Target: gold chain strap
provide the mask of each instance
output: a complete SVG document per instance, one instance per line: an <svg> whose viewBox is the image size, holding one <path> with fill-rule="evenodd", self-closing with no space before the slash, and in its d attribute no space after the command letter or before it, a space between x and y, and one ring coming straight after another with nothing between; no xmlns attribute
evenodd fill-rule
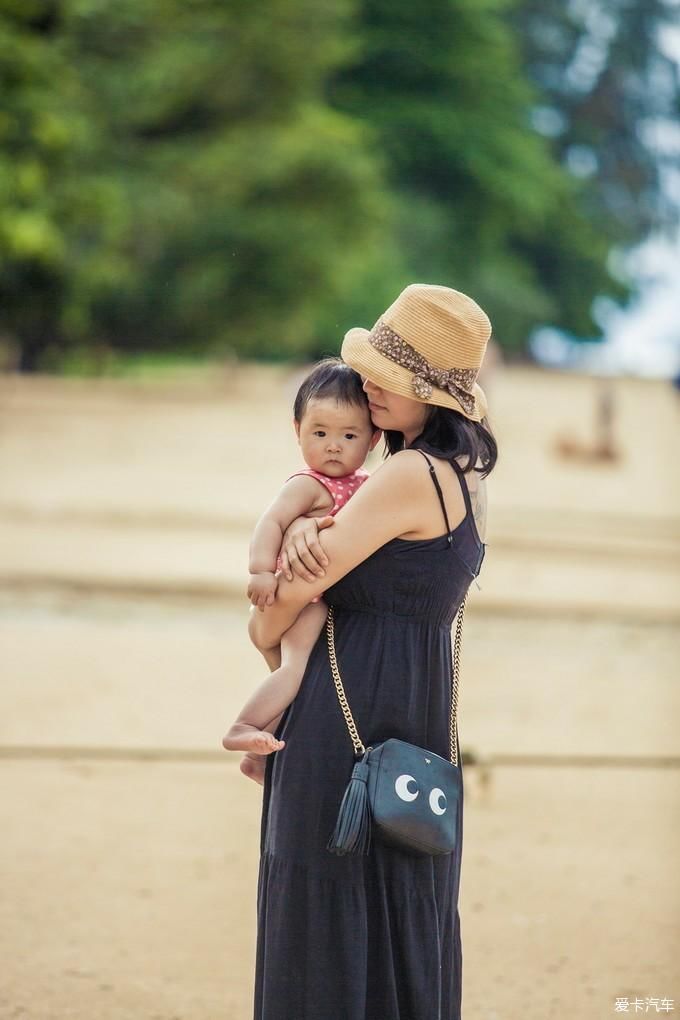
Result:
<svg viewBox="0 0 680 1020"><path fill-rule="evenodd" d="M359 736L346 696L338 668L334 638L334 609L331 605L328 611L326 629L331 670L340 704L357 757L364 754L366 750ZM467 597L467 591L456 616L456 630L453 649L451 707L450 720L450 757L453 764L458 766L458 743L456 737L456 723L458 696L460 654L463 620Z"/></svg>
<svg viewBox="0 0 680 1020"><path fill-rule="evenodd" d="M457 614L456 629L453 650L452 677L452 686L450 728L450 757L453 764L458 766L458 745L455 727L456 727L459 682L460 660L463 621L468 593L466 592Z"/></svg>
<svg viewBox="0 0 680 1020"><path fill-rule="evenodd" d="M334 607L329 606L326 625L328 647L331 669L338 697L356 754L364 754L366 749L360 739L344 690L337 663L334 639Z"/></svg>

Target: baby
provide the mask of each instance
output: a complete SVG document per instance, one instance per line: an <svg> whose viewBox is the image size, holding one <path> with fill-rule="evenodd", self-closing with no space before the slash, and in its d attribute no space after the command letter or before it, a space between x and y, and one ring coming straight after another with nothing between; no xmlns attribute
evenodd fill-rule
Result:
<svg viewBox="0 0 680 1020"><path fill-rule="evenodd" d="M327 358L318 363L299 388L294 405L294 425L304 460L308 466L289 477L276 498L257 523L250 543L248 596L252 604L262 610L274 602L281 567L280 552L283 535L290 524L299 516L323 517L336 514L370 476L361 466L380 438L382 432L373 426L360 375L338 358ZM319 596L308 604L281 639L281 665L262 682L245 705L221 742L226 749L247 751L240 769L248 776L261 783L264 770L262 756L283 748L286 743L273 735L283 712L295 698L304 674L308 657L325 623L328 608Z"/></svg>

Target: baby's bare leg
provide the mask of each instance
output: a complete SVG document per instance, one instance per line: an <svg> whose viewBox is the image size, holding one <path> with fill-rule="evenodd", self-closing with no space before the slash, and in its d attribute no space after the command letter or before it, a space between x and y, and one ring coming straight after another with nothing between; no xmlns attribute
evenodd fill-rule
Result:
<svg viewBox="0 0 680 1020"><path fill-rule="evenodd" d="M283 636L281 642L281 666L261 683L223 739L222 744L227 750L243 750L263 755L281 749L286 742L278 740L265 727L278 724L281 715L296 696L304 673L309 655L325 623L328 607L322 602L306 606L295 622Z"/></svg>

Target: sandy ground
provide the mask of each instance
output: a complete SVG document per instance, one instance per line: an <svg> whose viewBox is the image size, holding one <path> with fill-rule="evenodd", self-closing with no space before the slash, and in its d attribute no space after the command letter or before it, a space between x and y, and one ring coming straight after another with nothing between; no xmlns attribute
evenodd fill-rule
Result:
<svg viewBox="0 0 680 1020"><path fill-rule="evenodd" d="M249 532L257 515L298 460L288 413L297 378L286 371L245 370L163 384L0 378L0 665L0 810L3 895L0 899L0 1017L54 1020L247 1020L251 1015L261 789L240 776L237 757L220 750L221 735L263 670L245 635L244 575ZM617 996L650 1013L664 997L680 1012L679 748L680 490L677 467L678 398L665 384L625 380L616 385L618 461L602 464L555 455L559 438L586 445L593 437L595 382L514 368L493 380L490 395L502 458L489 481L488 555L466 619L459 714L462 750L483 763L465 765L465 835L461 898L465 1020L539 1020L614 1016Z"/></svg>

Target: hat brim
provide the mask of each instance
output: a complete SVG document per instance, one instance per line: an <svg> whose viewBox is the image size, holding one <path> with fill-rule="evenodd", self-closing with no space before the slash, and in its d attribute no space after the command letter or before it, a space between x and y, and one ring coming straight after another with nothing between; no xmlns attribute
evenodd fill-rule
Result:
<svg viewBox="0 0 680 1020"><path fill-rule="evenodd" d="M417 396L412 388L413 372L388 358L369 343L370 331L358 326L349 330L344 337L340 355L343 361L372 382L389 392L395 393L423 403L446 407L458 412L470 420L481 421L487 410L486 397L481 387L475 382L470 392L474 398L474 412L470 415L454 396L433 384L431 396L427 400Z"/></svg>

